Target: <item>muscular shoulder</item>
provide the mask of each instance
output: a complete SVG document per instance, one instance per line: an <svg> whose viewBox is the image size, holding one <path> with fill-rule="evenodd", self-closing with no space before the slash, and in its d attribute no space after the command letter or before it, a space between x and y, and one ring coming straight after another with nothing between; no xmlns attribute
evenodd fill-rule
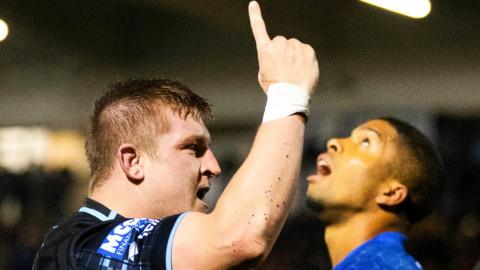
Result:
<svg viewBox="0 0 480 270"><path fill-rule="evenodd" d="M76 213L74 216L55 226L48 232L40 249L37 254L34 262L33 269L66 269L68 265L68 261L69 254L68 249L74 237L80 232L87 229L97 222L93 217L80 213Z"/></svg>
<svg viewBox="0 0 480 270"><path fill-rule="evenodd" d="M105 221L93 220L84 214L77 216L77 220L71 220L54 229L46 238L44 247L40 250L36 264L40 266L51 265L64 265L70 267L77 267L81 269L141 269L167 269L168 247L174 226L179 216L174 216L163 219L151 219L141 218L135 219L117 218ZM42 269L57 269L54 267L50 268L40 267ZM78 216L86 218L83 220ZM57 261L62 263L53 263Z"/></svg>

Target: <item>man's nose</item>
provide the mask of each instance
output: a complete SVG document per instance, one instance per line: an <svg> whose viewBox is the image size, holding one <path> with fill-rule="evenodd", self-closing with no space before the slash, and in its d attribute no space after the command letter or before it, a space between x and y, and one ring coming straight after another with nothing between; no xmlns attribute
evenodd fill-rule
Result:
<svg viewBox="0 0 480 270"><path fill-rule="evenodd" d="M221 173L221 169L215 156L212 151L208 149L202 159L201 171L202 175L206 175L209 177L216 177L220 175Z"/></svg>
<svg viewBox="0 0 480 270"><path fill-rule="evenodd" d="M342 152L343 150L343 148L341 143L339 139L335 138L331 139L327 142L327 147L328 151L335 152Z"/></svg>

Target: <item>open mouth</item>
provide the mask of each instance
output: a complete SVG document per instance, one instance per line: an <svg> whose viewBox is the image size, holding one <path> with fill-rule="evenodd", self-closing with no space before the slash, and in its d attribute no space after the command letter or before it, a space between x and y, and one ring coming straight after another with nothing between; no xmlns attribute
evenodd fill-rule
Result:
<svg viewBox="0 0 480 270"><path fill-rule="evenodd" d="M197 198L200 198L198 199L203 200L205 196L208 192L210 189L210 187L203 187L205 188L200 188L197 192Z"/></svg>
<svg viewBox="0 0 480 270"><path fill-rule="evenodd" d="M319 159L317 163L317 170L321 175L326 176L330 175L331 173L331 169L330 167L325 160L321 159Z"/></svg>

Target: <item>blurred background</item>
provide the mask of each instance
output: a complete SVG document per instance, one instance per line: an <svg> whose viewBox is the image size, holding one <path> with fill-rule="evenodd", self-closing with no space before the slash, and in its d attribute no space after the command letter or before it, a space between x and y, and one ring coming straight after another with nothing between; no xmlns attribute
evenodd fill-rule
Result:
<svg viewBox="0 0 480 270"><path fill-rule="evenodd" d="M0 255L0 269L30 269L34 255L49 228L78 209L86 195L89 173L83 150L85 128L95 100L109 81L128 78L169 78L181 81L208 99L214 106L216 121L210 128L214 148L223 170L222 176L215 181L208 198L213 204L233 173L245 157L261 119L265 98L257 83L257 67L256 52L247 17L247 1L179 0L164 1L156 0L0 0L0 18L9 25L9 35L0 44ZM321 70L319 89L313 100L312 117L308 124L303 167L294 210L263 269L329 269L330 265L323 240L323 227L305 207L305 176L313 171L315 158L330 137L347 136L353 127L373 117L394 116L413 123L431 138L445 159L449 178L444 194L435 213L412 229L408 248L427 269L480 269L480 62L480 3L476 0L432 0L432 12L425 18L417 20L402 16L353 0L293 0L260 1L270 35L294 37L315 47Z"/></svg>

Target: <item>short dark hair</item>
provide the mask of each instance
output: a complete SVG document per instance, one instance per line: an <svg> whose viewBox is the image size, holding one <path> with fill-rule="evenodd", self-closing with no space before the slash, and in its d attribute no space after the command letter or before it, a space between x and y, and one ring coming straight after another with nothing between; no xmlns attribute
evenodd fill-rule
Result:
<svg viewBox="0 0 480 270"><path fill-rule="evenodd" d="M164 113L168 108L184 119L190 115L197 121L209 122L214 118L211 108L207 101L193 92L186 86L178 82L162 79L129 79L124 81L112 82L106 89L104 93L95 103L94 111L90 118L85 147L88 160L91 170L92 179L90 185L91 190L96 186L101 178L106 177L113 167L117 148L123 143L132 143L151 157L157 157L156 144L155 138L171 129L169 120Z"/></svg>
<svg viewBox="0 0 480 270"><path fill-rule="evenodd" d="M432 212L443 190L446 178L446 169L440 156L429 139L420 131L411 125L401 120L390 117L383 117L378 119L388 122L397 132L399 136L399 140L397 146L400 153L394 165L394 174L401 182L407 186L409 195L403 204L408 220L412 224L416 223Z"/></svg>

